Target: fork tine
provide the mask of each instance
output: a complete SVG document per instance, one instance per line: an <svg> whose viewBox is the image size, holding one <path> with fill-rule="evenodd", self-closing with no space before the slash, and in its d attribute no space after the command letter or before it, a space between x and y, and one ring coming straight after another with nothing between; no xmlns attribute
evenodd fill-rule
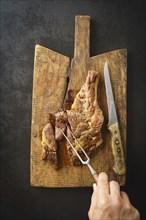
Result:
<svg viewBox="0 0 146 220"><path fill-rule="evenodd" d="M59 128L65 138L74 151L78 157L82 164L88 164L90 159L89 158L85 151L84 150L81 146L80 144L75 137L71 131L70 131L72 135L75 140L76 142L77 140L77 142L85 156L86 156L87 160L85 161L81 158L79 154L72 144L68 138L62 130L63 129Z"/></svg>
<svg viewBox="0 0 146 220"><path fill-rule="evenodd" d="M70 129L70 132L75 140L78 144L80 147L82 151L85 155L88 160L89 158L85 151L82 147L81 145L74 135Z"/></svg>
<svg viewBox="0 0 146 220"><path fill-rule="evenodd" d="M91 165L90 164L89 165L90 159L80 144L74 135L71 131L70 129L70 132L75 140L78 144L82 151L86 157L87 159L86 161L82 160L82 159L75 148L74 147L71 143L67 136L65 134L62 130L63 129L59 128L65 138L74 151L81 162L82 164L87 165L93 177L97 184L98 178L97 173Z"/></svg>

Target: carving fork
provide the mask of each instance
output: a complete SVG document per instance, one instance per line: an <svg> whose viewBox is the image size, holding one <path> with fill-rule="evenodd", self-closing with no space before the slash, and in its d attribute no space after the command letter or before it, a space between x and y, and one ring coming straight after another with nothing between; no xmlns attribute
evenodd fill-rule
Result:
<svg viewBox="0 0 146 220"><path fill-rule="evenodd" d="M82 147L79 142L71 131L70 129L70 132L73 137L73 138L76 142L80 148L86 158L86 160L83 160L77 151L71 143L67 136L66 135L62 130L63 129L59 128L65 138L69 144L72 149L73 149L79 159L83 165L87 165L92 175L96 182L96 184L98 179L98 175L97 173L94 169L90 164L90 159L86 152L85 151Z"/></svg>

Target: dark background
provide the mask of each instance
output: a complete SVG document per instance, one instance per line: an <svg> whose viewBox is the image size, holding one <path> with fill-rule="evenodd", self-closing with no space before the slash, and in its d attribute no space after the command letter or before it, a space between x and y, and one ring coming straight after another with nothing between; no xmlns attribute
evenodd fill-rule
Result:
<svg viewBox="0 0 146 220"><path fill-rule="evenodd" d="M123 189L128 193L132 204L138 208L141 214L142 220L146 220L146 214L144 209L145 203L145 189L146 183L145 179L146 155L146 67L146 49L145 12L146 10L144 2L139 0L120 1L116 0L74 1L35 1L1 1L1 107L1 122L0 126L1 138L0 164L1 194L0 219L5 220L13 219L17 220L83 220L88 219L87 214L89 208L92 188L69 188L59 189L39 188L31 187L29 182L30 176L30 148L31 114L33 68L34 50L35 44L40 44L60 53L72 57L74 53L74 21L75 15L91 15L91 55L97 55L112 50L123 48L128 48L128 78L127 107L128 116L127 120L128 124L127 131L127 180L126 185Z"/></svg>

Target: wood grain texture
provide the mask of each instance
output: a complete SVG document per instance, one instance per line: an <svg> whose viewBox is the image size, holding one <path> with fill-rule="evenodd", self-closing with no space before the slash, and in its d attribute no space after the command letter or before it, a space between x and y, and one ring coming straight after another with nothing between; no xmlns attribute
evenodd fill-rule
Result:
<svg viewBox="0 0 146 220"><path fill-rule="evenodd" d="M41 46L37 45L35 50L34 73L33 89L32 112L31 150L31 186L56 187L78 187L91 186L94 181L87 167L83 166L77 167L68 165L70 164L66 156L66 141L59 142L59 150L58 154L60 167L58 171L56 171L51 167L49 163L41 160L41 134L43 127L47 122L49 112L54 113L60 110L62 105L66 89L68 75L70 75L70 80L64 105L68 110L76 94L80 89L86 78L88 70L94 70L99 72L100 78L98 89L98 99L99 105L103 112L105 118L102 130L103 142L102 144L91 157L91 164L97 172L104 171L108 173L110 181L113 179L119 181L120 185L124 185L125 181L125 175L121 176L116 175L113 170L113 164L114 164L111 146L111 140L110 133L107 128L108 117L107 112L107 106L103 72L104 68L104 64L107 60L110 73L117 112L118 116L122 142L123 142L124 152L126 148L126 93L127 71L127 50L123 49L105 53L94 57L89 57L90 23L90 16L77 16L75 22L76 22L75 29L75 54L70 64L70 58L57 53Z"/></svg>
<svg viewBox="0 0 146 220"><path fill-rule="evenodd" d="M41 155L42 149L41 142L42 134L42 130L48 121L49 113L55 113L61 109L65 94L67 83L67 77L69 69L70 63L70 58L67 57L55 52L43 47L39 45L36 45L35 50L34 70L33 85L33 89L32 112L32 116L31 139L31 185L41 184L40 181L44 184L46 177L46 173L48 173L47 166L51 167L48 164L41 160Z"/></svg>
<svg viewBox="0 0 146 220"><path fill-rule="evenodd" d="M74 42L75 40L74 47L74 57L75 58L71 59L70 76L70 81L68 87L68 89L66 95L66 99L64 104L64 108L66 109L70 109L71 105L73 102L76 95L85 81L89 67L89 61L90 41L90 17L88 16L76 16L75 19L75 37Z"/></svg>

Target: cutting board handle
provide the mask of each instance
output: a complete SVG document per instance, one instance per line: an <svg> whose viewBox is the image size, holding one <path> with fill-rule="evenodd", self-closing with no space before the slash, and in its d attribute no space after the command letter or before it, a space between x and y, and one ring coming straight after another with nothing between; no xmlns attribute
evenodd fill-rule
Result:
<svg viewBox="0 0 146 220"><path fill-rule="evenodd" d="M79 58L77 57L87 60L85 59L89 59L90 41L90 16L79 16L79 15L75 17L75 36L74 53L74 58Z"/></svg>

